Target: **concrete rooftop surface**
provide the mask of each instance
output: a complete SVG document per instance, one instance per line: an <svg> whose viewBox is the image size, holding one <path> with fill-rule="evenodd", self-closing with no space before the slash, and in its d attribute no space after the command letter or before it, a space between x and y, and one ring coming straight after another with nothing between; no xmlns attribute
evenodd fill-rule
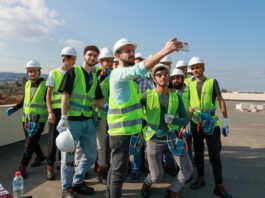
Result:
<svg viewBox="0 0 265 198"><path fill-rule="evenodd" d="M241 112L235 109L236 102L226 102L228 110L230 127L230 135L226 138L222 137L222 144L223 144L221 156L223 168L223 172L224 184L227 190L236 198L256 198L265 197L265 111L262 111L257 113ZM27 170L29 175L28 179L24 180L24 187L25 195L31 195L35 198L57 198L61 196L61 190L60 175L58 171L56 173L56 181L46 181L45 175L46 171L46 162L40 166L35 168L28 167ZM12 193L12 180L20 162L23 151L24 141L19 142L0 147L0 182L8 191ZM208 158L208 154L206 150L205 155L205 175L206 185L198 190L191 190L188 183L180 192L180 197L193 198L191 197L204 198L218 197L213 194L214 183L211 166ZM139 183L130 183L126 181L123 187L123 197L133 198L140 197L140 191L144 177L144 172ZM152 186L152 197L157 198L164 197L164 193L172 178L165 173L163 179ZM104 197L106 187L95 180L95 174L91 169L88 183L95 188L95 194L88 196L79 196L82 197ZM44 151L47 152L47 135L43 135L41 139L41 145ZM193 172L196 176L196 171ZM222 116L220 116L222 121Z"/></svg>

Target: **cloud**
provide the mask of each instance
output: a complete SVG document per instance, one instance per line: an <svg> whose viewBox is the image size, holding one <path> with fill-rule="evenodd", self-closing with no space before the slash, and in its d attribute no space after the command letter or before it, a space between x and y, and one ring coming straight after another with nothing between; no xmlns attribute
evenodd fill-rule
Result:
<svg viewBox="0 0 265 198"><path fill-rule="evenodd" d="M29 40L34 40L45 39L50 38L51 31L55 28L64 24L64 21L57 19L57 13L53 10L51 10L44 5L44 0L1 0L0 5L0 37L5 38L17 38Z"/></svg>
<svg viewBox="0 0 265 198"><path fill-rule="evenodd" d="M82 41L77 40L73 39L68 39L63 42L64 44L64 45L68 46L79 47L80 47L84 46L84 42Z"/></svg>
<svg viewBox="0 0 265 198"><path fill-rule="evenodd" d="M5 43L1 41L0 42L0 49L4 48L5 47Z"/></svg>

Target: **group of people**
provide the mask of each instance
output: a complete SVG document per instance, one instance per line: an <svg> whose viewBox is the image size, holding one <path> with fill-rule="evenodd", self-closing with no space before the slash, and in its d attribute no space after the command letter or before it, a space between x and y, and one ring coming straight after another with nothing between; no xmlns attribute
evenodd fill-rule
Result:
<svg viewBox="0 0 265 198"><path fill-rule="evenodd" d="M99 50L97 46L89 45L83 49L83 66L75 66L77 51L72 47L64 47L61 53L62 59L61 67L55 69L50 72L47 81L40 77L42 67L38 61L32 60L25 65L29 79L25 85L25 92L23 100L15 106L8 108L5 113L9 116L19 109L23 107L23 127L26 139L23 156L19 168L24 178L28 176L26 169L34 152L37 156L31 166L39 166L46 158L48 164L46 175L47 180L55 180L55 168L56 156L60 163L62 190L62 197L74 198L81 194L94 194L94 189L85 182L87 171L94 165L98 180L106 186L106 198L120 198L122 194L122 187L128 173L128 167L130 163L130 181L135 182L139 180L140 172L143 166L148 169L148 173L143 181L141 196L146 198L151 196L151 188L152 184L159 181L163 175L164 169L173 175L172 183L165 192L165 197L172 198L179 197L179 192L185 183L192 180L193 162L197 170L197 177L191 182L190 189L199 189L205 185L204 174L204 138L207 143L210 161L212 166L215 183L214 193L218 196L228 198L233 197L224 189L222 174L222 166L220 157L221 147L221 133L226 137L229 132L229 126L226 106L221 94L217 80L204 76L205 64L200 57L192 57L187 65L184 61L178 61L176 67L172 67L172 63L168 55L181 49L183 44L175 38L169 40L161 50L145 59L139 53L135 54L137 44L123 37L116 42L112 51L106 47ZM47 158L39 144L40 138L47 120L49 133L48 151ZM73 145L68 140L72 138L75 143L73 150L62 150L57 153L56 136L64 136L59 144L68 147ZM215 112L217 100L223 115L222 127Z"/></svg>

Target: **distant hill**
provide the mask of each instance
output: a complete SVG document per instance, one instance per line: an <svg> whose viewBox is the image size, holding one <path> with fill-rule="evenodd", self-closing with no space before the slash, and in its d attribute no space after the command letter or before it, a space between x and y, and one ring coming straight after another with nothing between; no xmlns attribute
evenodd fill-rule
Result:
<svg viewBox="0 0 265 198"><path fill-rule="evenodd" d="M27 75L26 73L22 73L8 72L0 72L0 81L17 81L23 77L26 77L27 79ZM41 77L42 77L46 79L47 79L48 75L49 74L42 74Z"/></svg>

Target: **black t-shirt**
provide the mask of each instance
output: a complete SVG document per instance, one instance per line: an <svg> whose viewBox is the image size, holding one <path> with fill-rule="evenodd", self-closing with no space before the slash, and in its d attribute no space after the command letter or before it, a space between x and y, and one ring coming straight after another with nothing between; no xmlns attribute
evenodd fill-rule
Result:
<svg viewBox="0 0 265 198"><path fill-rule="evenodd" d="M100 75L102 70L103 69L101 69L97 71L96 74L99 84L100 83L104 81L104 79L108 76L107 72L105 75Z"/></svg>
<svg viewBox="0 0 265 198"><path fill-rule="evenodd" d="M72 91L73 91L73 87L75 79L75 69L76 68L72 67L66 73L63 78L60 86L58 91L62 93L65 92L71 95ZM89 91L93 83L93 81L92 72L88 73L81 67L85 78L86 84L86 92L90 92ZM97 86L95 92L95 98L93 99L102 99L103 97L99 83L98 81ZM83 115L79 116L69 116L68 119L71 120L86 120L90 118L86 117Z"/></svg>
<svg viewBox="0 0 265 198"><path fill-rule="evenodd" d="M218 83L216 79L214 79L214 84L212 96L212 99L213 105L216 101L217 96L220 96L221 94L220 88ZM198 82L197 80L197 90L199 99L201 99L201 94L203 85L206 79L206 78L203 80Z"/></svg>

